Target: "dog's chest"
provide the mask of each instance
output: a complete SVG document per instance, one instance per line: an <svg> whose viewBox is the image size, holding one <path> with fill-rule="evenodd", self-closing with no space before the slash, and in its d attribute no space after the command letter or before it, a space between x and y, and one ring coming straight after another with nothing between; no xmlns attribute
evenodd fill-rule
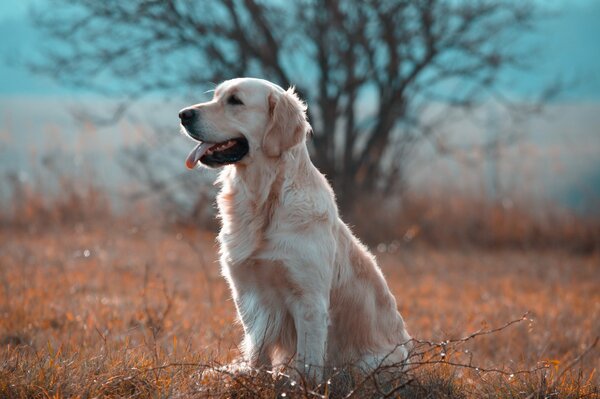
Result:
<svg viewBox="0 0 600 399"><path fill-rule="evenodd" d="M275 255L269 250L271 245L272 228L267 221L264 207L259 207L243 193L230 187L226 187L219 196L218 200L219 210L222 221L222 227L218 237L221 250L221 260L222 272L232 289L234 298L242 314L256 314L252 309L257 303L266 304L273 308L277 308L282 305L284 298L293 286L284 264L274 256L264 257L268 254Z"/></svg>
<svg viewBox="0 0 600 399"><path fill-rule="evenodd" d="M249 199L241 192L231 187L225 187L218 197L218 203L219 211L222 222L222 226L218 237L221 249L222 259L228 264L240 264L254 255L259 249L261 244L264 240L265 230L264 218L258 207L253 201Z"/></svg>

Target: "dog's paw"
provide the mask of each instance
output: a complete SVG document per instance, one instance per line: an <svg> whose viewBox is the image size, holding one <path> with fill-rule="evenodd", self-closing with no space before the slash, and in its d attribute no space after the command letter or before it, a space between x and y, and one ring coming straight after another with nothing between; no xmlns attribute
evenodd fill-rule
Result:
<svg viewBox="0 0 600 399"><path fill-rule="evenodd" d="M231 380L235 378L253 377L259 373L259 370L253 369L245 362L240 361L224 365L210 367L204 370L201 375L201 380L208 383L212 381L216 381Z"/></svg>

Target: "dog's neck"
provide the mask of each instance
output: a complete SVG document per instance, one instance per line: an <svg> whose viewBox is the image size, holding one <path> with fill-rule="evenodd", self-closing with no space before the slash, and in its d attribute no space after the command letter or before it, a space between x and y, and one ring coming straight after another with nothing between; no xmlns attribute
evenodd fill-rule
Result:
<svg viewBox="0 0 600 399"><path fill-rule="evenodd" d="M259 209L263 207L274 190L280 190L283 181L288 180L293 180L297 178L311 174L314 167L312 164L306 145L304 143L286 151L276 158L266 158L265 162L250 162L244 165L232 165L222 172L219 180L223 183L225 189L243 190L247 198Z"/></svg>
<svg viewBox="0 0 600 399"><path fill-rule="evenodd" d="M269 211L269 207L282 199L281 194L286 185L294 184L297 180L308 180L317 172L310 159L306 145L304 143L286 151L276 158L266 158L258 162L254 160L245 164L230 165L224 168L217 181L222 187L218 200L221 215L224 223L229 219L245 219L244 213L258 215Z"/></svg>

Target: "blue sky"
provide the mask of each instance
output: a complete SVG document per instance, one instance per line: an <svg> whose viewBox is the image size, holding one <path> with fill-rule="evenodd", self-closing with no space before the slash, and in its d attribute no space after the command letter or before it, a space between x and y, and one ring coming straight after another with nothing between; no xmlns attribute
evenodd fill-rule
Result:
<svg viewBox="0 0 600 399"><path fill-rule="evenodd" d="M600 101L600 6L600 1L590 0L546 0L540 3L555 15L549 18L539 26L539 33L530 39L538 49L532 61L536 68L532 71L512 73L506 77L511 89L520 94L526 95L538 91L550 81L557 78L563 79L569 82L569 89L563 94L562 101ZM75 89L62 87L45 77L33 75L21 66L21 60L36 54L43 39L36 32L29 23L27 14L30 7L46 7L48 0L5 0L0 3L0 95L6 96L17 95L68 95L79 94Z"/></svg>

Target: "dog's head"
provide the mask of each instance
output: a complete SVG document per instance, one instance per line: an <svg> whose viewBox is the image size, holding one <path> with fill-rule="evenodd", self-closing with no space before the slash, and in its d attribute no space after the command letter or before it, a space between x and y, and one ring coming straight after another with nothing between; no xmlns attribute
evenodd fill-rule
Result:
<svg viewBox="0 0 600 399"><path fill-rule="evenodd" d="M291 88L286 91L274 84L264 80L249 78L240 78L223 82L216 89L212 100L182 109L179 114L182 128L184 132L199 143L186 159L186 166L191 169L199 163L211 167L218 167L230 164L251 162L259 157L277 158L294 146L304 143L307 133L311 130L306 118L306 107Z"/></svg>

